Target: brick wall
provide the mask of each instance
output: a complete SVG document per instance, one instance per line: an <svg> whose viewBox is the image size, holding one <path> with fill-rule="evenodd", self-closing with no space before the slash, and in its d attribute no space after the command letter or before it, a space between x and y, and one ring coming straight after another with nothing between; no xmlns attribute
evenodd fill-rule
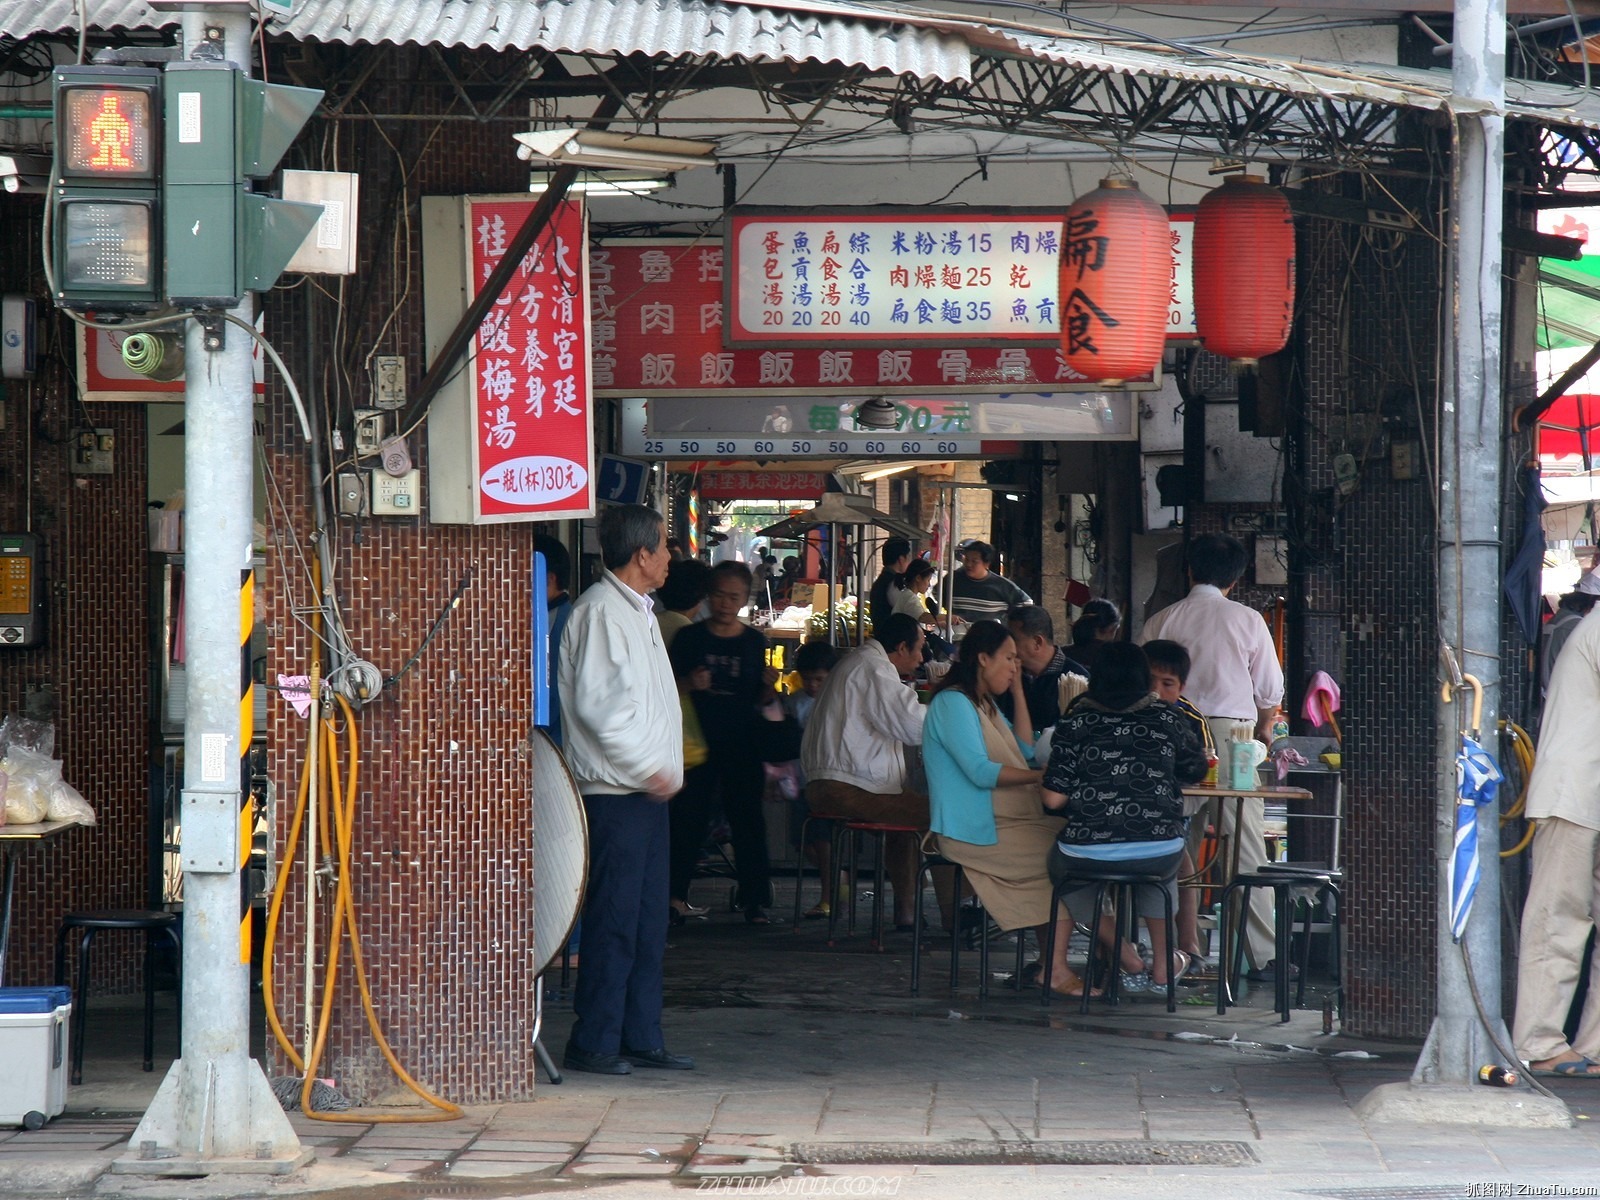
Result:
<svg viewBox="0 0 1600 1200"><path fill-rule="evenodd" d="M532 835L525 739L530 711L529 529L526 525L442 526L408 518L335 523L333 557L337 590L351 644L389 678L416 655L415 665L359 714L360 768L352 886L372 996L386 1036L402 1065L425 1086L454 1101L469 1103L525 1098L533 1089ZM512 156L506 126L408 124L387 130L396 147L341 126L341 169L362 172L361 273L344 282L339 306L304 289L273 296L266 326L315 406L348 434L350 406L367 403L367 354L404 354L413 388L425 367L418 201L422 194L512 192L526 187L526 169ZM311 637L302 614L312 595L301 556L309 561L311 522L306 452L280 390L275 392L267 438L267 462L286 509L269 524L275 539L265 586L272 677L308 670ZM360 1101L394 1095L399 1088L366 1028L346 949L323 1073ZM303 865L294 864L282 932L270 967L281 1012L297 1045L304 959ZM271 773L276 797L275 836L283 845L305 756L306 724L275 700L270 715ZM367 98L380 111L413 107L394 85ZM411 452L428 478L425 440L420 431L411 438ZM315 121L301 145L323 145L332 131ZM417 52L401 51L393 79L417 68ZM449 612L426 649L420 649L437 617ZM276 1069L297 1074L275 1050ZM464 578L459 607L447 607Z"/></svg>
<svg viewBox="0 0 1600 1200"><path fill-rule="evenodd" d="M0 433L0 531L21 532L30 530L43 540L49 641L37 649L0 649L0 713L21 713L27 703L53 714L64 777L97 809L98 825L70 831L20 858L6 983L32 986L53 981L53 932L65 912L108 907L143 907L145 893L147 648L145 638L146 585L145 424L143 405L79 403L68 368L73 346L70 325L45 304L40 371L33 381L2 380L4 421ZM42 297L46 291L39 265L41 198L0 194L0 290ZM81 425L112 429L115 438L115 471L109 476L72 477L67 470L67 433ZM138 983L133 938L104 938L95 956L95 990L128 991Z"/></svg>

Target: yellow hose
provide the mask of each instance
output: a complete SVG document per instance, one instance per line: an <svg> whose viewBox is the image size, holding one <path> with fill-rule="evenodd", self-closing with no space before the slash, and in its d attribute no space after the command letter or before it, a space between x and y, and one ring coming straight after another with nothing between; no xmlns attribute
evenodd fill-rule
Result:
<svg viewBox="0 0 1600 1200"><path fill-rule="evenodd" d="M1508 737L1518 764L1520 778L1520 787L1516 800L1501 813L1500 820L1502 825L1519 818L1525 810L1528 788L1536 758L1533 741L1524 729L1514 722L1502 719L1499 727ZM1523 852L1531 842L1535 826L1534 820L1526 819L1526 831L1516 845L1500 851L1501 859L1509 858Z"/></svg>
<svg viewBox="0 0 1600 1200"><path fill-rule="evenodd" d="M335 695L344 717L348 748L348 780L342 788L337 771L338 732L332 721L324 719L312 735L324 738L330 802L323 810L331 809L339 857L335 905L330 930L321 1007L309 1062L304 1061L289 1040L277 1016L269 969L263 972L263 989L267 1020L280 1047L302 1076L301 1108L308 1117L316 1120L359 1124L433 1122L457 1119L463 1110L425 1089L402 1067L383 1034L370 992L361 952L359 930L351 892L351 849L360 758L355 713L343 697ZM333 1011L341 947L347 933L359 991L371 1034L391 1069L406 1087L439 1112L421 1115L353 1111L326 1112L313 1109L311 1095ZM295 810L281 862L291 863L303 824L311 777L308 769L302 771ZM284 870L275 884L267 920L265 959L270 965L289 872ZM317 661L314 657L312 681L317 686Z"/></svg>

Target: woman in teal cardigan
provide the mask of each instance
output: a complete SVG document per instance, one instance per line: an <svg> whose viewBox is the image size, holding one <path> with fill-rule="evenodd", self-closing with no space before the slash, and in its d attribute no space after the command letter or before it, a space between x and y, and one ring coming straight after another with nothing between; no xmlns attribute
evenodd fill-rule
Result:
<svg viewBox="0 0 1600 1200"><path fill-rule="evenodd" d="M1034 767L1032 746L1018 738L993 701L995 696L1010 693L1019 727L1031 730L1016 644L1005 627L994 620L974 622L961 645L960 656L929 704L923 732L923 757L929 792L932 835L939 852L960 865L991 918L1005 931L1036 925L1042 945L1046 944L1052 892L1046 865L1063 822L1043 811L1040 786L1042 772ZM1051 966L1052 987L1064 995L1081 995L1082 981L1066 964L1072 928L1066 909L1057 909L1056 959Z"/></svg>

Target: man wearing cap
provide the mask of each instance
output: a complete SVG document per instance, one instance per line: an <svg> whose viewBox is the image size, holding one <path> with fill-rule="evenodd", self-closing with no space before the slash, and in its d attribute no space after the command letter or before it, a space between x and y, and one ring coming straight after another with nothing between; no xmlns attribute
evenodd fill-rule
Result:
<svg viewBox="0 0 1600 1200"><path fill-rule="evenodd" d="M1581 577L1573 591L1565 594L1559 599L1557 611L1543 627L1540 669L1541 691L1547 693L1556 661L1568 638L1600 598L1600 577L1594 568Z"/></svg>

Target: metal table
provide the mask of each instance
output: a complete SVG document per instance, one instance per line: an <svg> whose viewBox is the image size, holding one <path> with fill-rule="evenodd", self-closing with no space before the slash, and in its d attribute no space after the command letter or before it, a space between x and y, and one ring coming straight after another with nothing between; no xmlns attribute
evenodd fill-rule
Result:
<svg viewBox="0 0 1600 1200"><path fill-rule="evenodd" d="M13 909L13 896L17 861L22 853L74 827L78 823L70 821L53 821L34 824L0 826L0 855L3 859L3 880L0 884L0 985L4 984L5 972Z"/></svg>
<svg viewBox="0 0 1600 1200"><path fill-rule="evenodd" d="M1287 801L1312 799L1314 794L1304 788L1288 786L1242 789L1220 786L1193 786L1182 789L1183 796L1204 799L1232 799L1235 803L1235 830L1240 829L1243 803L1247 799L1257 798L1264 801L1268 799ZM1240 839L1228 837L1229 862L1225 877L1220 880L1219 886L1225 886L1237 874L1241 847ZM1228 836L1222 834L1220 819L1218 825L1218 838ZM1308 814L1316 817L1324 814Z"/></svg>

